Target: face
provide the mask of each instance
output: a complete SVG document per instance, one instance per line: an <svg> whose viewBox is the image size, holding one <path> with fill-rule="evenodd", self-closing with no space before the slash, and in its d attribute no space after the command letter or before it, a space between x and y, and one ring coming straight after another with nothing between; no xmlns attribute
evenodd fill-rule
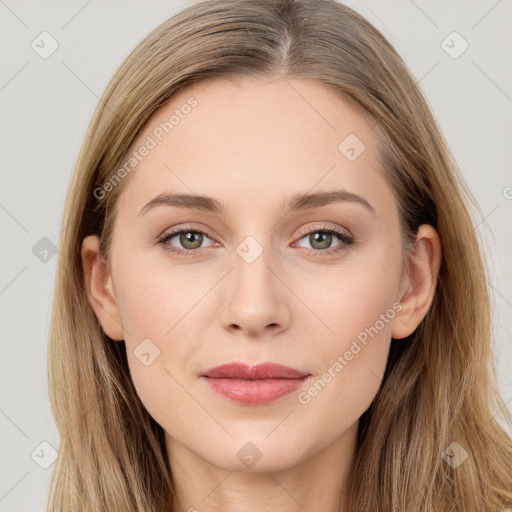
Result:
<svg viewBox="0 0 512 512"><path fill-rule="evenodd" d="M168 103L158 109L133 144L131 149L149 148L129 176L119 197L109 261L108 289L113 299L109 316L118 318L118 325L105 328L114 339L124 339L132 379L143 404L171 440L214 465L228 469L244 469L243 454L261 454L257 470L274 470L291 466L323 450L353 430L378 391L386 365L392 335L400 319L400 301L408 285L403 273L398 212L393 192L384 179L371 126L337 94L315 80L257 80L246 78L236 84L222 78L181 89ZM211 368L234 362L250 366L269 362L296 369L303 378L284 378L285 374L260 376L259 382L203 376ZM212 198L199 200L171 198L182 194Z"/></svg>

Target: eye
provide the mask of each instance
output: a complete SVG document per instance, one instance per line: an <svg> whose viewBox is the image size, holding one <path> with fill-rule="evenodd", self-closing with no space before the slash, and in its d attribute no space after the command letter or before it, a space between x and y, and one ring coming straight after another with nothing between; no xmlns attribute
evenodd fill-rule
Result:
<svg viewBox="0 0 512 512"><path fill-rule="evenodd" d="M158 239L158 243L164 246L165 249L176 253L186 255L198 249L203 248L203 243L209 236L205 231L185 227L166 233ZM181 247L176 247L171 243L173 239L176 239L175 243L181 244Z"/></svg>
<svg viewBox="0 0 512 512"><path fill-rule="evenodd" d="M335 228L324 226L320 228L316 228L312 230L302 231L303 236L300 240L306 239L305 241L310 244L311 248L310 250L312 254L319 255L317 254L327 255L339 252L348 246L354 244L354 239L347 233ZM337 246L331 247L336 238L341 241Z"/></svg>
<svg viewBox="0 0 512 512"><path fill-rule="evenodd" d="M298 245L313 255L318 256L330 255L341 251L355 242L351 235L339 229L326 226L321 226L314 229L304 230L301 232L302 236L297 243L303 240L310 244L311 248ZM200 229L189 227L181 227L181 228L165 233L158 238L157 242L163 246L165 250L179 255L190 256L199 249L205 249L213 247L215 243L205 246L202 244L208 239L212 240L208 233ZM336 238L341 242L332 247L332 245Z"/></svg>

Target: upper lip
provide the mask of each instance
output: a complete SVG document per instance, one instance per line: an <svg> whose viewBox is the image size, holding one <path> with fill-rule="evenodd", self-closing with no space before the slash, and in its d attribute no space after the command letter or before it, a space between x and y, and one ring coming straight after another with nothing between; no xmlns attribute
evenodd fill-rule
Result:
<svg viewBox="0 0 512 512"><path fill-rule="evenodd" d="M288 379L305 377L310 374L305 373L293 368L270 362L262 363L251 366L247 364L239 362L234 362L214 367L204 372L202 376L213 378L226 378L252 380L275 379Z"/></svg>

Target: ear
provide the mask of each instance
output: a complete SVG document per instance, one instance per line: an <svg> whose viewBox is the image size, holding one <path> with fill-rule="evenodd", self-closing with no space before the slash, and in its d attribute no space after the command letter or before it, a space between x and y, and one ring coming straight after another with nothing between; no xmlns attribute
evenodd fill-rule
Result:
<svg viewBox="0 0 512 512"><path fill-rule="evenodd" d="M107 264L100 253L100 242L97 236L92 235L84 238L81 250L81 255L85 281L89 301L104 331L111 339L119 341L124 339L123 329L114 293L112 280L107 268Z"/></svg>
<svg viewBox="0 0 512 512"><path fill-rule="evenodd" d="M426 315L432 303L435 293L441 260L441 246L439 234L434 227L424 224L419 227L414 245L407 256L407 263L401 291L401 301L402 309L395 317L392 329L392 337L396 339L402 339L412 334Z"/></svg>

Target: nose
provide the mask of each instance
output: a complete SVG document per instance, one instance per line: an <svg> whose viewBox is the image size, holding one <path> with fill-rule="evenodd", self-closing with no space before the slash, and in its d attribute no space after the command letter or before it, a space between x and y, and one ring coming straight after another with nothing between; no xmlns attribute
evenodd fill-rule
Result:
<svg viewBox="0 0 512 512"><path fill-rule="evenodd" d="M224 328L233 332L239 331L247 336L264 338L270 336L274 336L287 329L288 329L291 315L289 306L290 292L282 281L286 280L280 267L274 263L271 268L269 251L264 250L260 256L250 263L237 253L233 255L233 268L223 281L221 294L226 299L222 302L219 314L219 320Z"/></svg>

